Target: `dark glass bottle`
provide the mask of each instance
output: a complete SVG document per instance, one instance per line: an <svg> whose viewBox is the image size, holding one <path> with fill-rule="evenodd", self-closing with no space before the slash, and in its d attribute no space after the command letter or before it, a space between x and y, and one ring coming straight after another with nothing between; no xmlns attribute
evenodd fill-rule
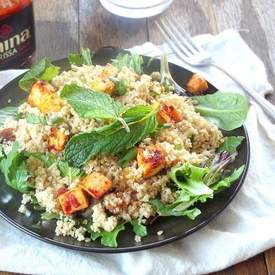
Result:
<svg viewBox="0 0 275 275"><path fill-rule="evenodd" d="M34 54L35 50L35 41L34 24L33 7L32 0L0 0L0 70L7 69L16 68L20 68L29 67L31 59Z"/></svg>

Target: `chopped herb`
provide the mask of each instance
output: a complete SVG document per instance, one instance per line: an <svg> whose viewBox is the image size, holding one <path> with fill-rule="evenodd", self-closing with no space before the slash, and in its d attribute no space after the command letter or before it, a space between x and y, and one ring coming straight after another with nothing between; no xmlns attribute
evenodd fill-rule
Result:
<svg viewBox="0 0 275 275"><path fill-rule="evenodd" d="M82 48L81 51L81 53L70 53L68 57L70 64L76 65L77 66L88 65L92 65L92 58L93 54L91 52L89 48Z"/></svg>
<svg viewBox="0 0 275 275"><path fill-rule="evenodd" d="M135 158L136 158L137 154L137 148L135 147L131 148L127 151L127 152L123 154L123 156L119 159L118 164L120 167L125 168L130 162L131 161Z"/></svg>
<svg viewBox="0 0 275 275"><path fill-rule="evenodd" d="M123 54L121 53L116 57L117 58L112 60L112 64L118 68L120 71L124 66L129 68L138 74L142 74L143 72L143 64L144 62L142 56L141 56L137 54Z"/></svg>

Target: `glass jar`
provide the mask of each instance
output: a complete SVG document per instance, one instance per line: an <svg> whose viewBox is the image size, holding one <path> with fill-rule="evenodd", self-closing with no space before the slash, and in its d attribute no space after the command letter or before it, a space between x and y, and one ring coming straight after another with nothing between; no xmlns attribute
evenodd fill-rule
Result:
<svg viewBox="0 0 275 275"><path fill-rule="evenodd" d="M35 41L34 24L33 7L32 0L0 0L0 70L5 69L17 68L21 68L29 66L31 59L34 54L35 50Z"/></svg>

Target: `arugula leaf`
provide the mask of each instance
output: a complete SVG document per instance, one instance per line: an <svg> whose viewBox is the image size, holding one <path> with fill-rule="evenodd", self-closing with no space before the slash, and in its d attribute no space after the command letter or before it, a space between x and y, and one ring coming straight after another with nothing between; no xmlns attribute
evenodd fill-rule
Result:
<svg viewBox="0 0 275 275"><path fill-rule="evenodd" d="M112 247L117 247L117 237L120 232L125 229L125 223L124 223L117 225L115 229L113 231L109 232L105 231L97 232L92 231L89 227L88 225L87 229L90 234L91 234L91 238L93 241L97 239L97 238L101 238L101 244L105 246Z"/></svg>
<svg viewBox="0 0 275 275"><path fill-rule="evenodd" d="M80 54L76 53L70 53L68 57L70 64L76 65L77 66L88 65L92 65L92 58L93 54L91 52L89 48L82 48Z"/></svg>
<svg viewBox="0 0 275 275"><path fill-rule="evenodd" d="M142 74L143 72L143 64L144 62L142 56L141 56L137 54L123 54L121 53L116 57L117 58L112 60L112 64L118 68L120 71L124 66L129 68L138 74Z"/></svg>
<svg viewBox="0 0 275 275"><path fill-rule="evenodd" d="M25 119L26 117L26 122L30 124L36 124L47 125L47 121L45 117L40 115L36 115L31 113L27 113Z"/></svg>
<svg viewBox="0 0 275 275"><path fill-rule="evenodd" d="M28 170L27 172L26 161L25 163L26 158L23 153L19 152L19 145L16 141L12 147L11 151L7 154L6 158L2 158L0 162L0 169L4 175L5 176L5 180L8 185L14 189L22 193L26 193L33 189L33 187L29 185L27 181L29 177Z"/></svg>
<svg viewBox="0 0 275 275"><path fill-rule="evenodd" d="M220 192L221 191L226 188L229 188L233 182L237 180L241 175L243 172L245 168L245 165L243 165L237 169L234 170L231 174L231 175L225 177L216 183L211 186L211 189L216 193Z"/></svg>
<svg viewBox="0 0 275 275"><path fill-rule="evenodd" d="M121 114L126 110L121 103L112 99L109 95L101 92L97 92L78 86L75 83L70 85L65 85L62 90L60 96L68 102L81 117L86 118L111 119L120 121L126 130L130 130L125 122L121 117Z"/></svg>
<svg viewBox="0 0 275 275"><path fill-rule="evenodd" d="M185 163L184 165L178 166L172 168L168 175L179 188L187 191L191 194L195 196L207 195L211 195L213 192L203 181L204 176L206 175L209 170L208 168L201 168L193 165L189 163Z"/></svg>
<svg viewBox="0 0 275 275"><path fill-rule="evenodd" d="M156 210L160 216L186 216L191 219L194 220L197 216L201 214L201 212L198 208L179 210L174 206L172 205L166 205L163 203L158 199L153 199L155 200L151 200L150 202Z"/></svg>
<svg viewBox="0 0 275 275"><path fill-rule="evenodd" d="M78 168L76 168L70 167L68 163L63 161L58 161L58 167L61 172L63 175L64 176L68 177L70 182L71 182L78 178L82 175L82 171Z"/></svg>
<svg viewBox="0 0 275 275"><path fill-rule="evenodd" d="M41 219L44 220L48 221L49 220L59 219L59 214L51 212L45 212L41 214Z"/></svg>
<svg viewBox="0 0 275 275"><path fill-rule="evenodd" d="M158 110L158 106L147 106L139 105L141 106L136 106L126 111L122 116L128 124L131 132L125 132L119 122L115 122L112 124L94 130L88 133L83 133L72 137L66 145L64 155L67 162L72 166L79 167L91 158L97 155L116 154L133 147L140 141L156 130L158 124L156 118L156 114Z"/></svg>
<svg viewBox="0 0 275 275"><path fill-rule="evenodd" d="M60 68L50 63L48 59L44 58L43 58L36 64L20 79L19 83L19 87L23 90L28 91L33 83L38 80L42 80L49 81L59 74Z"/></svg>
<svg viewBox="0 0 275 275"><path fill-rule="evenodd" d="M5 108L0 109L0 126L2 126L7 118L17 118L17 113L18 109L17 107L9 106L7 107L3 107Z"/></svg>
<svg viewBox="0 0 275 275"><path fill-rule="evenodd" d="M41 153L37 152L33 153L29 152L24 152L25 156L29 157L32 156L42 161L46 166L46 167L50 167L52 165L57 162L57 158L55 154L51 153Z"/></svg>
<svg viewBox="0 0 275 275"><path fill-rule="evenodd" d="M138 236L143 237L147 236L147 230L146 226L141 223L138 219L135 219L130 222L133 228L134 233Z"/></svg>
<svg viewBox="0 0 275 275"><path fill-rule="evenodd" d="M248 105L247 98L241 94L235 93L224 92L218 91L217 93L201 96L196 96L192 97L199 103L195 107L197 112L198 112L208 120L215 124L220 128L227 131L230 131L242 126L246 118L248 110Z"/></svg>
<svg viewBox="0 0 275 275"><path fill-rule="evenodd" d="M130 161L134 159L137 155L137 148L135 147L131 148L118 160L118 165L123 168L124 168L128 165Z"/></svg>
<svg viewBox="0 0 275 275"><path fill-rule="evenodd" d="M238 147L242 142L244 139L244 137L242 136L231 136L229 137L225 137L225 140L222 145L218 148L218 152L227 151L229 153L234 153L236 152Z"/></svg>

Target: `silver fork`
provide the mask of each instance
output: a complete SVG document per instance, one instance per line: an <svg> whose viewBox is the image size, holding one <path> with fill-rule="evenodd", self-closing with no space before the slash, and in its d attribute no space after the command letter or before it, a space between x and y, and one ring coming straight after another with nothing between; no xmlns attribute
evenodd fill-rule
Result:
<svg viewBox="0 0 275 275"><path fill-rule="evenodd" d="M261 106L264 111L275 121L275 106L273 105L263 97L259 95L245 84L242 81L215 62L211 56L210 53L205 50L194 42L189 34L187 34L183 28L173 19L160 19L156 24L164 37L166 41L175 52L178 57L186 63L192 66L197 67L203 67L210 66L214 67L218 69L224 73L234 81Z"/></svg>

